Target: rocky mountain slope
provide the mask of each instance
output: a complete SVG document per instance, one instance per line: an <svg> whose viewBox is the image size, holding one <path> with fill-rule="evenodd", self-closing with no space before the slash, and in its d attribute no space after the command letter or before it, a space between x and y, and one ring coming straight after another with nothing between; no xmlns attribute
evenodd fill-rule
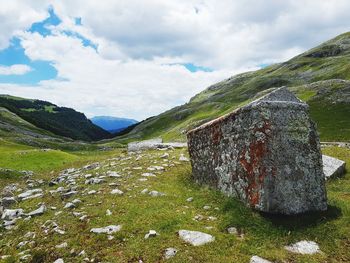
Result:
<svg viewBox="0 0 350 263"><path fill-rule="evenodd" d="M189 129L229 112L255 98L265 91L275 87L287 86L292 90L302 99L308 102L312 118L316 121L322 141L350 140L350 33L345 33L283 63L272 65L257 71L240 74L213 85L195 96L187 103L139 123L127 135L121 136L120 140L131 140L161 136L166 140L185 140L185 132Z"/></svg>
<svg viewBox="0 0 350 263"><path fill-rule="evenodd" d="M45 101L25 99L6 95L0 95L0 107L5 108L19 117L28 122L43 130L49 131L50 133L78 140L90 141L104 139L112 137L110 133L95 125L82 114L72 109L63 107L59 107L51 103Z"/></svg>

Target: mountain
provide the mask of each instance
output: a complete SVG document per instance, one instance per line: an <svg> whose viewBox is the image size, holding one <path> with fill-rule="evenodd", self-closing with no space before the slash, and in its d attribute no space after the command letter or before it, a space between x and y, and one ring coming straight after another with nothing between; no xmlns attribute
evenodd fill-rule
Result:
<svg viewBox="0 0 350 263"><path fill-rule="evenodd" d="M4 108L13 113L18 117L36 127L56 135L71 138L76 140L91 141L109 138L112 136L110 133L95 125L85 117L85 115L70 108L63 107L59 107L56 105L46 101L26 99L7 95L0 95L0 107Z"/></svg>
<svg viewBox="0 0 350 263"><path fill-rule="evenodd" d="M133 119L122 118L107 116L96 116L90 119L95 125L96 125L102 128L107 131L112 132L110 133L115 133L119 132L132 125L137 123L139 122Z"/></svg>
<svg viewBox="0 0 350 263"><path fill-rule="evenodd" d="M309 104L311 116L317 124L321 139L325 141L350 140L350 32L338 36L318 46L283 63L275 64L259 70L236 75L209 87L195 96L187 103L169 110L157 116L148 119L139 123L127 134L119 137L119 141L127 141L144 139L161 136L165 140L177 140L182 141L186 140L186 131L233 110L262 95L273 88L287 86L300 98Z"/></svg>

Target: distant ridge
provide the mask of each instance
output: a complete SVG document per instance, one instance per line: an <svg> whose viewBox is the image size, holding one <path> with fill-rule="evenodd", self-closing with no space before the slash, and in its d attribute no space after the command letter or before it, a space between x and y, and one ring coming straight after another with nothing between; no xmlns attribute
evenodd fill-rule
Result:
<svg viewBox="0 0 350 263"><path fill-rule="evenodd" d="M96 116L90 119L95 125L96 125L113 134L118 133L122 131L128 127L137 123L138 123L138 121L133 119L122 118L109 116Z"/></svg>

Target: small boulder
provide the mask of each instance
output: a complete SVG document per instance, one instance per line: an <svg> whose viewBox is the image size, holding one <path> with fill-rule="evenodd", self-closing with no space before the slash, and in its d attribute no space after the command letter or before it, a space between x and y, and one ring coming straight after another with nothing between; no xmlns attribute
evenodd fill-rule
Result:
<svg viewBox="0 0 350 263"><path fill-rule="evenodd" d="M147 239L151 237L157 237L155 236L160 235L154 230L149 230L149 231L145 236L144 238Z"/></svg>
<svg viewBox="0 0 350 263"><path fill-rule="evenodd" d="M321 252L317 243L313 241L307 241L303 240L303 241L298 242L289 246L285 246L285 249L293 253L304 254L315 254Z"/></svg>
<svg viewBox="0 0 350 263"><path fill-rule="evenodd" d="M177 254L177 249L173 248L167 248L164 252L164 257L165 259L169 259L173 257Z"/></svg>
<svg viewBox="0 0 350 263"><path fill-rule="evenodd" d="M46 212L46 207L44 204L42 205L37 209L30 212L25 215L27 216L32 216L30 217L37 216L44 214L45 210Z"/></svg>
<svg viewBox="0 0 350 263"><path fill-rule="evenodd" d="M180 238L184 241L194 246L200 246L214 241L216 239L212 235L204 233L198 231L180 230L178 233Z"/></svg>
<svg viewBox="0 0 350 263"><path fill-rule="evenodd" d="M258 256L254 256L250 259L250 263L272 263L272 262L262 258Z"/></svg>
<svg viewBox="0 0 350 263"><path fill-rule="evenodd" d="M5 209L2 215L1 219L5 220L9 220L9 221L17 218L23 215L24 213L23 214L23 209Z"/></svg>
<svg viewBox="0 0 350 263"><path fill-rule="evenodd" d="M121 225L112 225L108 226L100 228L92 228L90 231L90 232L100 234L100 233L111 234L117 232L121 230Z"/></svg>
<svg viewBox="0 0 350 263"><path fill-rule="evenodd" d="M114 189L109 193L116 195L123 195L124 193L124 192L118 189Z"/></svg>
<svg viewBox="0 0 350 263"><path fill-rule="evenodd" d="M325 178L328 179L336 177L340 177L345 174L345 169L346 163L343 161L326 155L322 155L323 167L323 171L325 175Z"/></svg>

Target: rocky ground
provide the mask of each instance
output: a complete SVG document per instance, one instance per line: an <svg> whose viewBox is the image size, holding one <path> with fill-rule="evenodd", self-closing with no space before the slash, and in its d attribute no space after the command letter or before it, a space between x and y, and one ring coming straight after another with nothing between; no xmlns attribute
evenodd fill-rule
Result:
<svg viewBox="0 0 350 263"><path fill-rule="evenodd" d="M2 190L2 202L1 221L3 225L0 231L0 253L2 262L187 262L349 262L350 256L348 250L350 225L349 224L350 207L347 203L350 191L349 173L345 178L331 180L328 184L330 209L326 212L294 217L282 217L260 214L249 209L236 200L224 196L217 192L193 184L190 178L190 166L185 149L162 149L145 151L128 154L125 150L118 150L113 157L99 162L91 162L80 167L72 167L56 173L31 174L27 173L16 182L5 186ZM325 150L327 154L350 159L350 150L333 147Z"/></svg>

